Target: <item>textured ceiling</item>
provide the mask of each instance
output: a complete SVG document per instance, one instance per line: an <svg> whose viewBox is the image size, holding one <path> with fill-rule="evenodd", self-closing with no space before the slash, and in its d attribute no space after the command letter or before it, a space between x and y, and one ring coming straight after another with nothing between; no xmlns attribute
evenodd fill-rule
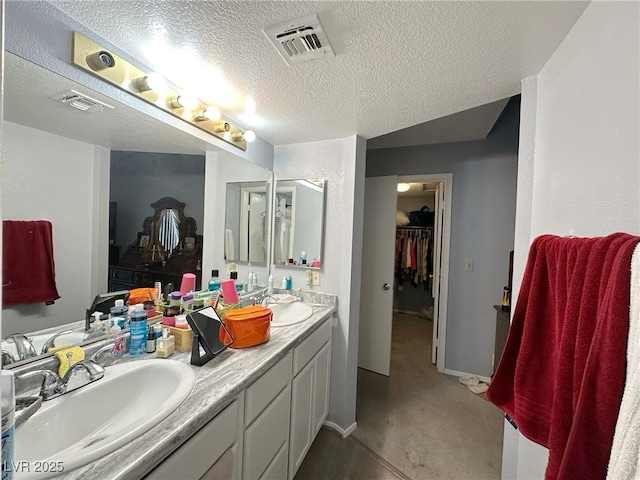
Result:
<svg viewBox="0 0 640 480"><path fill-rule="evenodd" d="M339 2L265 1L85 1L51 3L151 69L161 70L163 61L170 55L170 47L158 52L149 50L149 40L161 38L172 48L180 49L179 58L193 57L219 69L240 95L253 97L264 124L253 128L259 136L275 145L346 137L356 134L369 139L519 94L521 80L538 72L568 32L586 6L587 2L547 2L343 1ZM317 12L333 46L336 57L292 67L285 63L263 33L263 28ZM199 77L183 67L166 76L169 80L182 85ZM235 109L226 109L227 116L248 127ZM203 90L194 91L204 101L211 97Z"/></svg>

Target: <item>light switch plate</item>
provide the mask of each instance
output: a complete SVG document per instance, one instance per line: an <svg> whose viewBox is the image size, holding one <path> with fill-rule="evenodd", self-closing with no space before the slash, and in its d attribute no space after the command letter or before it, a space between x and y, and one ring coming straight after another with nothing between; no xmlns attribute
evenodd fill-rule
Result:
<svg viewBox="0 0 640 480"><path fill-rule="evenodd" d="M312 273L312 279L311 284L314 286L319 286L320 284L320 272L315 270L313 270Z"/></svg>
<svg viewBox="0 0 640 480"><path fill-rule="evenodd" d="M465 260L465 271L471 272L474 268L474 264L473 260L469 259Z"/></svg>

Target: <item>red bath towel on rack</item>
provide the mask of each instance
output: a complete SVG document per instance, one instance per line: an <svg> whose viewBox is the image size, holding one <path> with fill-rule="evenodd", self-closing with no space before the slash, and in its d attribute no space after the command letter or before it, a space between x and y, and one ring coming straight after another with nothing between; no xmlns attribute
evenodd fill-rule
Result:
<svg viewBox="0 0 640 480"><path fill-rule="evenodd" d="M60 298L56 286L52 234L52 224L48 221L41 220L37 221L3 221L3 250L2 301L3 305L27 304L53 301Z"/></svg>
<svg viewBox="0 0 640 480"><path fill-rule="evenodd" d="M505 349L486 396L513 419L524 436L550 449L545 479L605 479L625 377L630 294L630 268L633 251L640 237L617 233L606 237L590 238L570 238L547 235L536 238L532 244Z"/></svg>

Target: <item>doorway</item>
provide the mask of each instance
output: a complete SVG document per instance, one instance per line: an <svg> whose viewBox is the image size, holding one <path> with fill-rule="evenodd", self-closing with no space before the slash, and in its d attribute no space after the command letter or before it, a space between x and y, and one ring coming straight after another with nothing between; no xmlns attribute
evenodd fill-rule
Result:
<svg viewBox="0 0 640 480"><path fill-rule="evenodd" d="M432 203L432 226L407 226L406 235L423 241L430 236L430 242L423 242L431 248L422 251L421 256L427 257L431 268L426 279L423 272L409 279L409 284L414 284L422 290L416 297L422 299L422 304L416 309L414 300L414 313L418 314L423 306L427 310L433 306L433 320L432 361L440 372L444 372L449 263L449 245L450 241L452 173L423 175L374 177L366 179L364 231L361 308L358 363L359 367L388 376L390 364L393 310L402 310L404 286L405 275L398 275L398 242L396 217L401 206L419 205L417 210ZM413 192L399 198L397 188L398 183L414 184Z"/></svg>

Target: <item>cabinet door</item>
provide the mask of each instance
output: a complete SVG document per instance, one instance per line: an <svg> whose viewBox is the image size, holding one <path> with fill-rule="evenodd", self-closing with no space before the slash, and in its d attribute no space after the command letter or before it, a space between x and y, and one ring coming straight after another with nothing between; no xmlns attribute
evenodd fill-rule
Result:
<svg viewBox="0 0 640 480"><path fill-rule="evenodd" d="M313 414L312 423L313 429L312 434L314 439L321 427L328 414L329 392L330 368L330 364L331 342L328 342L320 351L315 358L314 384L313 389Z"/></svg>
<svg viewBox="0 0 640 480"><path fill-rule="evenodd" d="M289 430L289 418L291 391L288 385L253 423L245 430L244 439L244 453L243 478L247 480L256 480L262 476L287 440L287 434Z"/></svg>
<svg viewBox="0 0 640 480"><path fill-rule="evenodd" d="M237 477L233 464L238 449L234 446L238 439L237 431L239 419L241 419L243 405L241 401L235 400L166 459L146 476L144 480L174 480L178 478L185 480L196 480L202 478L220 458L224 456L226 460L220 463L210 474L211 475L221 470L223 465L230 459L232 466L232 478Z"/></svg>
<svg viewBox="0 0 640 480"><path fill-rule="evenodd" d="M290 437L289 466L289 479L292 479L302 462L311 444L312 438L312 425L311 421L312 417L313 391L315 364L312 360L293 380L292 385L291 422Z"/></svg>

